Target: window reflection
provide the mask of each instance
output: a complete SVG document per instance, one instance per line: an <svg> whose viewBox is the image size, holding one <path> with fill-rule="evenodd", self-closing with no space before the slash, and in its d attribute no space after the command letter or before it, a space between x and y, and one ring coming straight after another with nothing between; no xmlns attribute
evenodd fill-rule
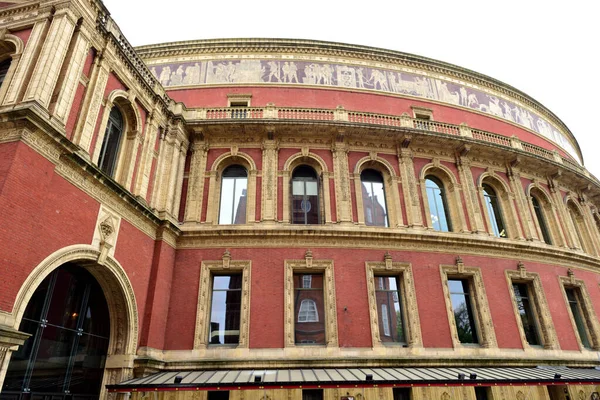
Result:
<svg viewBox="0 0 600 400"><path fill-rule="evenodd" d="M12 356L1 393L8 398L27 392L34 398L51 393L71 393L74 398L86 396L99 396L110 334L110 323L107 304L103 292L96 280L82 268L67 264L52 272L35 291L26 308L19 330L33 335Z"/></svg>
<svg viewBox="0 0 600 400"><path fill-rule="evenodd" d="M292 177L292 224L317 224L320 222L319 215L319 189L317 176L315 170L308 166L300 166L294 170Z"/></svg>
<svg viewBox="0 0 600 400"><path fill-rule="evenodd" d="M537 197L533 196L531 198L534 210L542 235L544 242L548 244L552 244L551 241L548 229L542 208L539 201L538 201Z"/></svg>
<svg viewBox="0 0 600 400"><path fill-rule="evenodd" d="M585 348L591 348L588 332L586 326L587 324L585 320L580 299L581 298L581 294L579 290L575 288L565 288L566 293L569 306L570 307L581 342Z"/></svg>
<svg viewBox="0 0 600 400"><path fill-rule="evenodd" d="M295 332L295 344L325 344L326 337L325 332L324 309L323 274L294 274L294 288ZM310 285L307 287L303 284L310 280Z"/></svg>
<svg viewBox="0 0 600 400"><path fill-rule="evenodd" d="M365 224L369 226L388 226L388 220L383 178L380 172L370 169L366 169L361 174L362 191L364 215L365 215Z"/></svg>
<svg viewBox="0 0 600 400"><path fill-rule="evenodd" d="M425 178L427 197L432 224L434 230L447 232L451 230L451 226L448 217L448 210L445 190L443 185L439 179L433 176L429 176Z"/></svg>
<svg viewBox="0 0 600 400"><path fill-rule="evenodd" d="M513 283L513 289L518 310L526 338L527 342L531 345L539 345L541 344L538 333L529 294L529 285L525 283Z"/></svg>
<svg viewBox="0 0 600 400"><path fill-rule="evenodd" d="M466 280L449 279L448 283L453 311L459 340L461 343L472 344L478 343L477 333L475 327L476 327L473 314L471 294L469 289L469 282Z"/></svg>
<svg viewBox="0 0 600 400"><path fill-rule="evenodd" d="M484 197L490 220L489 222L493 232L495 236L499 237L506 238L507 236L502 216L499 200L494 189L489 185L483 184Z"/></svg>
<svg viewBox="0 0 600 400"><path fill-rule="evenodd" d="M394 276L376 276L375 279L377 309L379 314L378 317L380 338L383 343L406 343L406 336L403 311L400 299L399 277Z"/></svg>
<svg viewBox="0 0 600 400"><path fill-rule="evenodd" d="M98 168L113 178L114 174L120 145L124 127L124 122L122 114L117 107L113 107L110 112L107 126L106 128L98 162Z"/></svg>
<svg viewBox="0 0 600 400"><path fill-rule="evenodd" d="M221 194L219 220L219 224L242 224L246 223L247 187L247 173L246 169L238 165L231 165L223 171L221 186Z"/></svg>
<svg viewBox="0 0 600 400"><path fill-rule="evenodd" d="M210 344L239 344L240 326L241 296L241 275L220 275L218 276L213 276L213 284L209 339Z"/></svg>

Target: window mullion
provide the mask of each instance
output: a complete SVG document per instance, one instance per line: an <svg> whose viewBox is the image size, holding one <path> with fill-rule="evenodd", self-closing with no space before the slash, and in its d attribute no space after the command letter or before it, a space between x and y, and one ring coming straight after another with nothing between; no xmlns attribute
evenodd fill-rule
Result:
<svg viewBox="0 0 600 400"><path fill-rule="evenodd" d="M69 393L69 391L74 364L80 339L83 333L83 325L85 313L87 306L91 289L91 285L87 284L85 288L81 305L79 312L77 324L77 333L74 338L73 341L65 375L65 379L63 385L63 393Z"/></svg>

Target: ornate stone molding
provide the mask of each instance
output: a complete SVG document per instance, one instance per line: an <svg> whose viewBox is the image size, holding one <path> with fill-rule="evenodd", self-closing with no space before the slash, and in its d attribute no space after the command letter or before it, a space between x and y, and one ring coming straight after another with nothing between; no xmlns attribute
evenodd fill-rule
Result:
<svg viewBox="0 0 600 400"><path fill-rule="evenodd" d="M505 273L510 294L513 306L514 315L520 330L523 347L526 351L532 348L527 341L513 288L513 283L524 283L529 285L528 294L530 298L530 302L539 333L542 344L545 349L549 349L556 350L560 348L556 332L553 324L545 294L539 274L527 271L523 263L519 261L517 270L506 270Z"/></svg>
<svg viewBox="0 0 600 400"><path fill-rule="evenodd" d="M401 307L404 312L406 336L407 345L410 347L418 348L423 346L420 324L419 314L416 299L416 291L414 285L414 281L411 264L403 262L393 262L388 252L384 257L384 262L375 262L369 261L365 263L366 269L367 287L369 303L369 309L373 347L380 347L384 345L381 339L379 331L379 325L375 283L375 275L394 276L398 277Z"/></svg>
<svg viewBox="0 0 600 400"><path fill-rule="evenodd" d="M294 282L293 278L295 273L323 273L324 277L324 296L325 302L326 344L327 347L338 347L337 312L335 290L334 267L333 260L327 260L313 259L312 252L308 249L304 260L285 260L284 303L284 347L296 347L294 331L295 331L294 298Z"/></svg>
<svg viewBox="0 0 600 400"><path fill-rule="evenodd" d="M487 299L486 291L481 272L481 268L465 266L460 256L457 256L455 265L440 265L440 271L443 289L445 297L449 323L451 327L451 334L455 348L464 346L460 341L458 336L451 296L448 283L448 279L461 279L468 281L469 298L473 311L476 327L475 327L478 339L478 344L484 348L497 348L497 342L492 318Z"/></svg>
<svg viewBox="0 0 600 400"><path fill-rule="evenodd" d="M231 253L227 250L223 255L222 260L210 261L202 261L201 265L196 320L194 338L194 349L201 349L205 348L209 345L208 340L212 292L212 276L219 274L225 274L230 273L242 275L242 288L240 316L240 329L239 342L237 348L248 348L249 344L250 308L251 274L251 261L240 261L231 259Z"/></svg>

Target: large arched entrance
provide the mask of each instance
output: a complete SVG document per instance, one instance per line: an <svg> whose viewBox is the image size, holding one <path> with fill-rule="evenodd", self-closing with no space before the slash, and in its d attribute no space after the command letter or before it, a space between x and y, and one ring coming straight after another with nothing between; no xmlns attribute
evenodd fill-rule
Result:
<svg viewBox="0 0 600 400"><path fill-rule="evenodd" d="M50 273L38 287L29 301L19 327L20 331L32 335L17 352L13 353L4 382L1 397L16 399L26 396L33 398L51 394L52 398L63 395L70 395L76 398L95 398L99 397L110 335L110 321L107 303L101 288L97 281L86 269L70 263L62 266Z"/></svg>
<svg viewBox="0 0 600 400"><path fill-rule="evenodd" d="M95 399L108 397L105 388L106 384L114 384L132 377L138 334L138 315L135 297L131 283L121 265L114 259L90 245L73 245L59 250L49 256L32 271L17 295L12 312L7 316L13 320L12 328L31 335L19 349L8 354L6 371L0 370L0 399L27 400ZM2 365L2 353L0 353L0 368Z"/></svg>

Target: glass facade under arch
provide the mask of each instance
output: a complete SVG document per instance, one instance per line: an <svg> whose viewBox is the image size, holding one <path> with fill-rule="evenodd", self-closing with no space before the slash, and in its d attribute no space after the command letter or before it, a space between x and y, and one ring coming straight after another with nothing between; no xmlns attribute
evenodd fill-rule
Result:
<svg viewBox="0 0 600 400"><path fill-rule="evenodd" d="M32 335L12 356L0 395L0 399L11 400L48 397L54 399L69 397L83 399L95 399L99 397L110 335L110 321L108 307L101 287L92 275L83 268L70 264L66 264L53 271L38 287L29 301L18 330Z"/></svg>

